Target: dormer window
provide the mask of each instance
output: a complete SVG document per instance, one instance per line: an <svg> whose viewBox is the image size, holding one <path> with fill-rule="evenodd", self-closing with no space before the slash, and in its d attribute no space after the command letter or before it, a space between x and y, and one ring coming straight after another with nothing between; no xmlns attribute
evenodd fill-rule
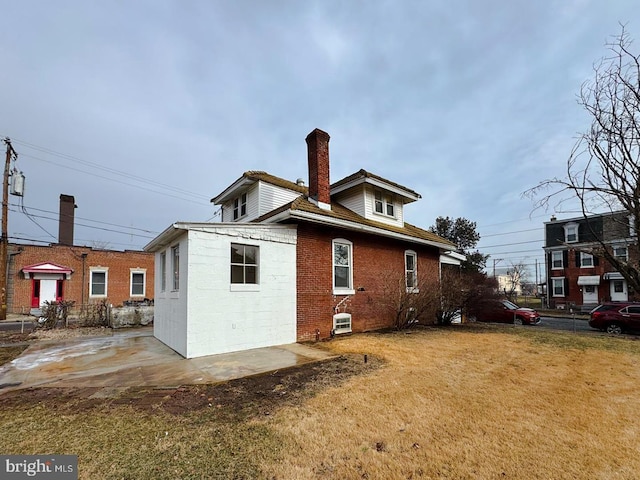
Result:
<svg viewBox="0 0 640 480"><path fill-rule="evenodd" d="M233 202L233 215L234 221L246 215L247 211L247 194L243 192L243 194L235 198Z"/></svg>
<svg viewBox="0 0 640 480"><path fill-rule="evenodd" d="M393 200L391 196L385 195L380 191L376 189L375 194L375 212L381 214L389 216L394 217L395 215Z"/></svg>
<svg viewBox="0 0 640 480"><path fill-rule="evenodd" d="M565 242L568 243L573 243L578 242L578 224L574 223L568 223L564 225L565 235Z"/></svg>

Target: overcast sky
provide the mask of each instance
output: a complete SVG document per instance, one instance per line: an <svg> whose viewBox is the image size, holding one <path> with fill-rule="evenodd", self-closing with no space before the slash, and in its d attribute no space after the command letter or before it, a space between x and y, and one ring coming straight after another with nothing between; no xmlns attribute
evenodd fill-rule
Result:
<svg viewBox="0 0 640 480"><path fill-rule="evenodd" d="M305 136L317 126L331 134L330 149L332 183L362 168L418 191L423 199L406 207L406 221L427 229L438 216L464 217L477 222L483 251L492 255L487 266L542 261L542 224L552 213L536 212L529 218L533 204L520 193L547 177L561 174L577 133L587 128L590 120L575 102L581 83L592 77L594 63L607 53L604 44L619 32L623 21L640 52L640 9L636 0L434 1L45 1L2 1L0 136L10 138L19 156L16 166L26 175L25 216L18 197L10 197L9 233L12 238L56 242L59 194L73 195L77 201L75 243L138 250L174 221L209 221L217 209L208 201L248 170L263 170L286 179L307 178Z"/></svg>

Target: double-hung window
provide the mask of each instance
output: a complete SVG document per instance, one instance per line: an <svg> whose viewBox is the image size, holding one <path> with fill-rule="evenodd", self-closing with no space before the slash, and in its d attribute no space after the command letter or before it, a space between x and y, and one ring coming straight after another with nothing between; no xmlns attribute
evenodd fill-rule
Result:
<svg viewBox="0 0 640 480"><path fill-rule="evenodd" d="M248 194L244 193L234 199L233 208L233 215L234 221L246 215L247 211L247 195Z"/></svg>
<svg viewBox="0 0 640 480"><path fill-rule="evenodd" d="M130 269L130 297L145 297L146 279L146 269Z"/></svg>
<svg viewBox="0 0 640 480"><path fill-rule="evenodd" d="M554 251L551 253L552 257L551 261L552 263L552 269L560 269L564 268L563 257L563 252L561 251Z"/></svg>
<svg viewBox="0 0 640 480"><path fill-rule="evenodd" d="M160 255L160 288L161 292L165 292L166 290L166 271L167 273L166 266L166 252L162 252Z"/></svg>
<svg viewBox="0 0 640 480"><path fill-rule="evenodd" d="M552 278L552 296L555 297L564 297L565 295L565 279L564 277L561 277L557 278Z"/></svg>
<svg viewBox="0 0 640 480"><path fill-rule="evenodd" d="M412 251L405 251L405 272L406 286L407 292L418 292L417 271L417 256L416 252Z"/></svg>
<svg viewBox="0 0 640 480"><path fill-rule="evenodd" d="M380 191L376 190L374 194L374 206L375 212L381 214L389 216L394 217L395 213L393 201L392 197L385 195Z"/></svg>
<svg viewBox="0 0 640 480"><path fill-rule="evenodd" d="M172 284L172 291L179 291L179 266L180 268L179 261L179 244L171 248Z"/></svg>
<svg viewBox="0 0 640 480"><path fill-rule="evenodd" d="M239 244L231 243L231 284L249 284L254 285L259 283L259 247L250 245Z"/></svg>
<svg viewBox="0 0 640 480"><path fill-rule="evenodd" d="M593 267L594 265L594 260L593 255L584 252L580 252L580 267Z"/></svg>
<svg viewBox="0 0 640 480"><path fill-rule="evenodd" d="M333 241L333 289L335 294L353 294L352 249L352 243L343 239L337 239Z"/></svg>
<svg viewBox="0 0 640 480"><path fill-rule="evenodd" d="M626 262L628 259L628 250L626 246L614 246L613 249L613 253L615 258L621 261Z"/></svg>
<svg viewBox="0 0 640 480"><path fill-rule="evenodd" d="M565 241L568 243L573 243L578 242L578 224L576 223L569 223L564 225L565 235Z"/></svg>
<svg viewBox="0 0 640 480"><path fill-rule="evenodd" d="M108 269L104 267L90 267L90 297L107 298L107 291Z"/></svg>

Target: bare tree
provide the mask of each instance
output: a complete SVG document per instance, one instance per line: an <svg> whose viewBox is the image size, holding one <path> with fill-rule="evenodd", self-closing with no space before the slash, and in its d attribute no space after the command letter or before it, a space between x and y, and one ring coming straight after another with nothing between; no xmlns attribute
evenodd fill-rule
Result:
<svg viewBox="0 0 640 480"><path fill-rule="evenodd" d="M509 300L514 301L518 294L522 294L522 285L528 281L528 271L525 264L522 262L517 263L512 263L510 268L506 271L506 283L504 286L504 292Z"/></svg>
<svg viewBox="0 0 640 480"><path fill-rule="evenodd" d="M389 272L384 279L384 292L380 300L380 304L385 307L394 318L394 325L398 330L406 328L416 323L428 324L435 323L436 314L439 304L439 282L430 275L420 276L408 282L404 273Z"/></svg>
<svg viewBox="0 0 640 480"><path fill-rule="evenodd" d="M580 135L567 161L565 177L545 180L523 194L537 199L535 208L561 207L564 203L577 201L585 219L596 213L616 213L610 220L624 224L634 232L638 232L640 228L640 55L635 55L630 49L632 41L622 24L620 34L607 44L609 54L594 65L594 78L584 83L578 96L578 102L586 111L592 119L590 129ZM637 263L614 256L603 232L595 232L589 221L585 222L599 245L589 252L603 257L620 272L634 290L640 291L640 273ZM637 251L639 239L635 235L634 242Z"/></svg>

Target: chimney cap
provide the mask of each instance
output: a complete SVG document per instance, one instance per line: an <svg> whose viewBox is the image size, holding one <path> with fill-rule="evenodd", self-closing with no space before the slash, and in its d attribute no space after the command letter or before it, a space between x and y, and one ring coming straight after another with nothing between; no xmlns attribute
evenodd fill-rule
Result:
<svg viewBox="0 0 640 480"><path fill-rule="evenodd" d="M326 132L318 128L316 128L308 134L305 140L308 141L311 137L315 137L319 136L321 137L325 137L326 141L329 141L330 137L330 135Z"/></svg>

